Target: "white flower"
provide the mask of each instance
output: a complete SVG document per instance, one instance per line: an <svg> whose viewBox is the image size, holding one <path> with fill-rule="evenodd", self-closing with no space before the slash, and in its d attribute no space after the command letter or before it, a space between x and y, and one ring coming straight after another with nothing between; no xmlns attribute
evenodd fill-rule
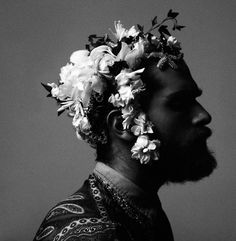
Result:
<svg viewBox="0 0 236 241"><path fill-rule="evenodd" d="M122 38L126 37L127 37L127 38L132 36L133 37L137 36L139 32L137 30L136 32L135 26L133 26L128 30L124 28L120 21L116 21L114 22L116 33L114 33L112 32L118 40L119 42Z"/></svg>
<svg viewBox="0 0 236 241"><path fill-rule="evenodd" d="M113 94L109 97L108 102L112 103L114 107L123 107L124 105L124 104L120 97L119 93L114 94L116 95Z"/></svg>
<svg viewBox="0 0 236 241"><path fill-rule="evenodd" d="M111 48L109 46L105 45L101 45L101 46L95 48L91 51L90 56L91 61L93 61L93 67L96 72L104 75L107 77L109 77L110 71L109 72L109 67L113 65L116 59L116 57L112 52Z"/></svg>
<svg viewBox="0 0 236 241"><path fill-rule="evenodd" d="M85 134L87 134L90 130L91 126L87 118L88 117L82 116L81 117L78 113L77 115L75 115L73 119L72 124L76 129Z"/></svg>
<svg viewBox="0 0 236 241"><path fill-rule="evenodd" d="M102 46L99 46L93 49L90 54L90 59L96 63L97 60L99 62L101 59L105 54L109 54L115 58L115 56L112 52L111 48L109 46L105 45L100 45Z"/></svg>
<svg viewBox="0 0 236 241"><path fill-rule="evenodd" d="M87 50L79 50L74 52L73 52L71 56L70 57L70 62L76 64L83 65L88 62L89 62L89 51Z"/></svg>
<svg viewBox="0 0 236 241"><path fill-rule="evenodd" d="M131 150L132 154L132 158L140 160L141 164L145 164L149 163L151 159L154 160L158 160L159 157L157 148L158 149L160 145L160 143L158 140L154 140L150 141L147 135L140 135L137 139L136 143L135 144L132 148Z"/></svg>
<svg viewBox="0 0 236 241"><path fill-rule="evenodd" d="M124 103L126 105L131 101L129 100L134 99L134 94L133 96L132 90L130 86L121 86L118 91L121 99Z"/></svg>
<svg viewBox="0 0 236 241"><path fill-rule="evenodd" d="M52 97L58 98L60 91L58 85L54 83L48 83L47 85L51 87L52 89L51 88L51 93Z"/></svg>
<svg viewBox="0 0 236 241"><path fill-rule="evenodd" d="M123 42L121 44L121 48L116 58L118 60L116 61L123 60L124 60L126 55L131 51L131 49L128 45L127 43Z"/></svg>
<svg viewBox="0 0 236 241"><path fill-rule="evenodd" d="M133 26L128 30L127 37L133 36L131 37L136 37L139 33L135 28L135 26Z"/></svg>
<svg viewBox="0 0 236 241"><path fill-rule="evenodd" d="M134 69L139 65L144 54L144 42L141 38L138 43L137 41L134 45L134 47L130 52L129 51L125 57L125 61L126 61L130 68Z"/></svg>
<svg viewBox="0 0 236 241"><path fill-rule="evenodd" d="M72 100L67 100L69 101L65 101L59 104L62 106L56 111L60 112L68 108L71 108L74 104L75 102Z"/></svg>
<svg viewBox="0 0 236 241"><path fill-rule="evenodd" d="M115 60L114 56L113 56L109 54L105 54L101 60L100 61L98 65L98 69L99 73L105 74L109 74L110 73L109 68L111 66L114 64Z"/></svg>
<svg viewBox="0 0 236 241"><path fill-rule="evenodd" d="M152 36L151 39L151 43L154 45L158 46L160 43L160 41L158 37L156 36Z"/></svg>
<svg viewBox="0 0 236 241"><path fill-rule="evenodd" d="M90 124L87 117L83 117L80 123L80 126L79 127L82 133L87 134L90 132L91 125Z"/></svg>
<svg viewBox="0 0 236 241"><path fill-rule="evenodd" d="M147 121L146 114L141 112L138 117L139 118L135 118L134 121L136 125L132 126L131 129L131 130L135 136L137 136L147 133L153 133L152 127L152 123L149 121Z"/></svg>
<svg viewBox="0 0 236 241"><path fill-rule="evenodd" d="M61 83L60 87L68 97L71 97L74 88L77 88L80 92L80 96L84 90L84 84L90 80L91 78L95 73L94 69L89 65L81 65L67 64L67 65L61 68L60 78L61 77L60 83Z"/></svg>
<svg viewBox="0 0 236 241"><path fill-rule="evenodd" d="M121 86L118 91L119 92L114 95L113 93L109 98L108 101L114 105L116 107L123 107L127 105L133 98L134 100L134 96L132 92L131 86Z"/></svg>
<svg viewBox="0 0 236 241"><path fill-rule="evenodd" d="M180 43L175 37L171 36L169 36L169 38L167 40L167 45L171 47L172 48L181 49L181 47Z"/></svg>
<svg viewBox="0 0 236 241"><path fill-rule="evenodd" d="M145 90L145 87L142 80L140 78L138 79L133 82L132 82L131 86L132 86L133 93L135 96L135 94Z"/></svg>
<svg viewBox="0 0 236 241"><path fill-rule="evenodd" d="M116 82L117 80L117 85L120 86L124 85L129 84L130 81L134 81L140 79L140 75L144 70L144 68L138 70L131 72L129 72L131 71L127 69L123 69L115 78Z"/></svg>
<svg viewBox="0 0 236 241"><path fill-rule="evenodd" d="M102 78L98 75L94 75L91 79L92 82L91 87L94 91L100 94L102 94L104 90L105 86L105 83L104 83Z"/></svg>
<svg viewBox="0 0 236 241"><path fill-rule="evenodd" d="M60 78L60 85L58 90L54 85L53 94L61 100L75 100L79 99L83 103L85 108L88 105L92 91L93 90L101 95L103 93L105 86L104 82L99 72L104 73L109 73L109 68L107 67L114 63L115 57L112 53L109 46L104 45L93 49L89 56L89 51L83 50L76 51L71 55L70 59L71 63L61 68Z"/></svg>
<svg viewBox="0 0 236 241"><path fill-rule="evenodd" d="M132 105L128 105L123 108L122 109L122 116L124 120L123 119L122 125L123 123L123 128L126 129L128 129L131 124L132 123L135 116L137 112Z"/></svg>

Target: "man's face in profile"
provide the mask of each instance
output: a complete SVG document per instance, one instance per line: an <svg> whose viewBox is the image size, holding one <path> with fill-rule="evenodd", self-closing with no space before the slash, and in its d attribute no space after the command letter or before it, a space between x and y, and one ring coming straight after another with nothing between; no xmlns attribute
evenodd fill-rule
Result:
<svg viewBox="0 0 236 241"><path fill-rule="evenodd" d="M211 174L216 166L215 158L211 155L207 147L207 138L211 135L211 131L206 125L210 123L211 117L207 111L200 105L196 98L201 95L201 91L193 79L187 66L183 60L176 71L170 68L161 71L154 66L150 69L151 73L152 82L158 81L158 87L153 94L147 111L150 119L157 129L157 134L162 143L160 151L160 163L158 164L166 177L167 181L175 182L194 181L198 180Z"/></svg>

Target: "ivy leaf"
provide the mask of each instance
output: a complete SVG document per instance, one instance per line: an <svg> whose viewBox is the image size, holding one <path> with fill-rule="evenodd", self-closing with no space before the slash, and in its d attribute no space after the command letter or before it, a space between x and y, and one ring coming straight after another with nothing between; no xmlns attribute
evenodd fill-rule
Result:
<svg viewBox="0 0 236 241"><path fill-rule="evenodd" d="M41 82L41 84L47 91L51 93L51 91L52 87Z"/></svg>
<svg viewBox="0 0 236 241"><path fill-rule="evenodd" d="M123 68L127 68L129 67L126 61L121 60L117 62L116 62L111 66L108 67L110 72L114 75L118 75Z"/></svg>
<svg viewBox="0 0 236 241"><path fill-rule="evenodd" d="M175 28L176 29L180 31L181 29L185 27L185 26L180 25L176 25Z"/></svg>
<svg viewBox="0 0 236 241"><path fill-rule="evenodd" d="M163 34L163 33L169 36L171 36L171 35L167 28L169 26L165 25L163 25L157 30L161 33L159 34Z"/></svg>
<svg viewBox="0 0 236 241"><path fill-rule="evenodd" d="M92 34L88 36L88 38L89 40L97 37L97 35L96 34Z"/></svg>
<svg viewBox="0 0 236 241"><path fill-rule="evenodd" d="M178 12L174 12L172 11L174 10L170 9L167 15L167 17L171 18L175 18L180 14Z"/></svg>
<svg viewBox="0 0 236 241"><path fill-rule="evenodd" d="M137 27L140 32L143 32L144 30L144 26L142 26L138 24L137 23Z"/></svg>
<svg viewBox="0 0 236 241"><path fill-rule="evenodd" d="M86 50L90 51L90 45L88 44L85 45Z"/></svg>
<svg viewBox="0 0 236 241"><path fill-rule="evenodd" d="M156 25L157 23L157 16L155 16L152 21L152 27Z"/></svg>

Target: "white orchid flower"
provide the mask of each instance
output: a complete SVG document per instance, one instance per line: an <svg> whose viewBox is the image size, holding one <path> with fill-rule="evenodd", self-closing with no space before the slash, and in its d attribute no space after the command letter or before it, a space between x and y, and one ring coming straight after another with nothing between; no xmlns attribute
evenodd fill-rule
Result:
<svg viewBox="0 0 236 241"><path fill-rule="evenodd" d="M133 26L128 30L124 28L120 21L115 21L114 23L115 27L116 33L115 33L111 31L118 40L119 42L122 38L126 37L127 37L127 38L131 36L133 37L137 36L139 32L135 29L135 26Z"/></svg>
<svg viewBox="0 0 236 241"><path fill-rule="evenodd" d="M120 86L124 85L129 84L130 81L134 81L140 79L140 75L144 70L144 68L140 69L139 69L135 71L131 72L130 71L129 69L123 69L115 78L116 82L117 80L117 85Z"/></svg>
<svg viewBox="0 0 236 241"><path fill-rule="evenodd" d="M123 123L123 128L126 129L128 129L132 123L135 116L137 112L132 105L128 105L123 108L122 109L122 116L124 120L123 119L122 125Z"/></svg>
<svg viewBox="0 0 236 241"><path fill-rule="evenodd" d="M150 162L151 158L153 160L158 160L159 156L158 155L157 149L159 148L160 144L161 143L157 140L154 140L150 141L147 135L140 135L137 139L136 143L135 144L132 148L131 150L132 154L132 158L137 159L139 159L142 164L146 164Z"/></svg>
<svg viewBox="0 0 236 241"><path fill-rule="evenodd" d="M153 133L152 127L152 123L149 121L147 121L146 114L141 112L138 117L134 119L134 123L137 124L133 126L132 125L131 130L135 136L137 136L147 133Z"/></svg>
<svg viewBox="0 0 236 241"><path fill-rule="evenodd" d="M131 86L121 86L118 91L119 92L114 95L113 93L109 98L108 101L111 103L116 107L123 107L129 103L133 98L134 100L134 96L132 92Z"/></svg>
<svg viewBox="0 0 236 241"><path fill-rule="evenodd" d="M130 101L132 99L134 99L134 95L133 95L131 86L121 86L118 91L121 99L124 103L126 106Z"/></svg>
<svg viewBox="0 0 236 241"><path fill-rule="evenodd" d="M115 93L117 94L113 94L109 97L108 102L112 103L114 107L123 107L124 105L124 104L120 97L119 93Z"/></svg>

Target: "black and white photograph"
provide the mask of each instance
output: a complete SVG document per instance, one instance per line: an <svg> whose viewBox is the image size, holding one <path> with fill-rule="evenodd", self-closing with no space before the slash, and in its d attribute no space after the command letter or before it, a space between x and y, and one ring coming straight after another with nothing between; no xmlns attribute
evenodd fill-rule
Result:
<svg viewBox="0 0 236 241"><path fill-rule="evenodd" d="M203 1L185 0L39 0L0 0L0 45L1 49L0 80L0 127L0 161L1 165L0 182L0 241L236 241L236 126L236 83L235 74L236 52L236 14L236 1L207 0Z"/></svg>

